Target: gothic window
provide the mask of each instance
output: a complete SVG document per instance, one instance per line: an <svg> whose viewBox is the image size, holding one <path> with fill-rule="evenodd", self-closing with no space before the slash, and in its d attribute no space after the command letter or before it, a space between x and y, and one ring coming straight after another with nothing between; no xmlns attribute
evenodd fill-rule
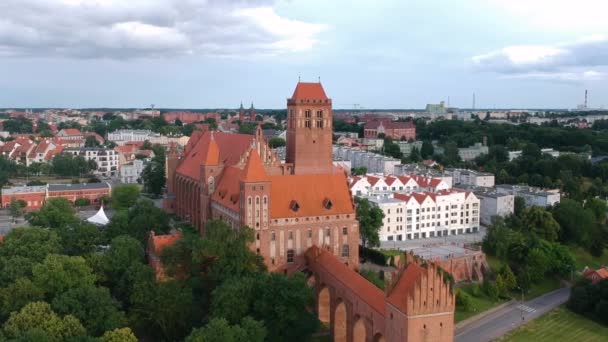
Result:
<svg viewBox="0 0 608 342"><path fill-rule="evenodd" d="M251 205L252 203L252 198L250 197L248 197L248 205Z"/></svg>
<svg viewBox="0 0 608 342"><path fill-rule="evenodd" d="M208 179L208 183L209 193L213 193L215 189L214 179L213 176L210 176Z"/></svg>
<svg viewBox="0 0 608 342"><path fill-rule="evenodd" d="M317 122L316 127L319 128L323 128L323 120L317 120Z"/></svg>
<svg viewBox="0 0 608 342"><path fill-rule="evenodd" d="M326 236L329 237L331 236L331 232L329 228L327 229L326 230Z"/></svg>
<svg viewBox="0 0 608 342"><path fill-rule="evenodd" d="M309 239L312 238L312 229L308 229L308 237Z"/></svg>
<svg viewBox="0 0 608 342"><path fill-rule="evenodd" d="M294 232L290 231L288 233L288 238L289 240L293 240L293 233Z"/></svg>
<svg viewBox="0 0 608 342"><path fill-rule="evenodd" d="M260 198L258 197L256 197L256 205L259 205L260 203Z"/></svg>
<svg viewBox="0 0 608 342"><path fill-rule="evenodd" d="M311 110L306 110L305 113L305 118L310 119L311 117Z"/></svg>
<svg viewBox="0 0 608 342"><path fill-rule="evenodd" d="M344 235L348 235L348 230L345 226L342 230L343 234Z"/></svg>
<svg viewBox="0 0 608 342"><path fill-rule="evenodd" d="M342 247L342 257L349 257L349 246L348 244L344 244Z"/></svg>
<svg viewBox="0 0 608 342"><path fill-rule="evenodd" d="M288 251L287 249L287 263L293 263L294 261L295 254L293 249L289 249Z"/></svg>
<svg viewBox="0 0 608 342"><path fill-rule="evenodd" d="M311 124L310 120L306 120L305 123L305 127L307 128L311 128Z"/></svg>
<svg viewBox="0 0 608 342"><path fill-rule="evenodd" d="M275 241L276 239L276 237L275 232L271 232L271 241Z"/></svg>
<svg viewBox="0 0 608 342"><path fill-rule="evenodd" d="M322 110L318 110L316 113L316 117L320 119L324 118L323 117L323 112Z"/></svg>

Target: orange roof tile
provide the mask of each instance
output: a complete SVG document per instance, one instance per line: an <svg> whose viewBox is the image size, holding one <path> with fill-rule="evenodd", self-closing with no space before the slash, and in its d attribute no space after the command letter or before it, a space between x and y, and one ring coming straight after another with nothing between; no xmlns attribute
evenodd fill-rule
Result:
<svg viewBox="0 0 608 342"><path fill-rule="evenodd" d="M246 163L245 167L243 171L243 181L248 182L261 182L268 181L268 177L264 168L257 150L252 149Z"/></svg>
<svg viewBox="0 0 608 342"><path fill-rule="evenodd" d="M178 240L182 237L182 233L179 231L174 233L166 235L152 235L152 241L154 253L158 256L162 253L163 249L174 244Z"/></svg>
<svg viewBox="0 0 608 342"><path fill-rule="evenodd" d="M596 270L596 272L600 278L605 279L607 279L608 277L608 269L604 268L599 268L601 269Z"/></svg>
<svg viewBox="0 0 608 342"><path fill-rule="evenodd" d="M199 180L200 176L200 166L205 162L210 141L211 135L211 131L195 131L188 143L185 149L185 156L177 168L177 173ZM219 149L219 153L220 163L228 166L236 164L251 145L253 139L253 135L238 134L218 132L214 132L213 135Z"/></svg>
<svg viewBox="0 0 608 342"><path fill-rule="evenodd" d="M310 99L323 100L327 100L328 98L321 84L321 83L298 82L298 83L291 98L295 100L300 99Z"/></svg>
<svg viewBox="0 0 608 342"><path fill-rule="evenodd" d="M202 164L207 165L219 165L220 163L220 153L219 148L214 138L213 133L212 131L207 144L207 148L205 152L206 152L202 162Z"/></svg>
<svg viewBox="0 0 608 342"><path fill-rule="evenodd" d="M217 186L215 191L212 195L212 200L236 212L240 212L239 200L240 198L240 182L243 172L244 171L234 166L230 166L225 168L224 168L221 179ZM235 202L234 200L234 195L238 195L239 197Z"/></svg>
<svg viewBox="0 0 608 342"><path fill-rule="evenodd" d="M297 217L331 215L342 214L354 214L355 210L350 194L346 176L342 173L336 173L334 174L300 175L270 176L271 184L271 192L270 215L273 218ZM293 211L290 205L292 201L296 201L300 207L297 211ZM327 198L331 201L331 208L327 209L323 206Z"/></svg>
<svg viewBox="0 0 608 342"><path fill-rule="evenodd" d="M65 134L66 135L71 136L75 136L82 135L81 131L77 129L73 128L67 128L62 130Z"/></svg>
<svg viewBox="0 0 608 342"><path fill-rule="evenodd" d="M407 313L407 301L412 289L413 289L422 274L426 270L414 263L410 263L404 271L400 274L397 282L391 291L387 298L387 301L401 310L401 312Z"/></svg>

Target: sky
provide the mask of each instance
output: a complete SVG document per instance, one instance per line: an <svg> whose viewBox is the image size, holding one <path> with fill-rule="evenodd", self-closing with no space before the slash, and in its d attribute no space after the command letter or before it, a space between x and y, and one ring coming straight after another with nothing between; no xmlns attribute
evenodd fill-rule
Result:
<svg viewBox="0 0 608 342"><path fill-rule="evenodd" d="M350 109L356 105L369 109L422 108L428 103L449 102L452 107L471 108L474 92L477 108L573 108L584 102L584 90L589 89L589 107L608 106L608 1L602 0L177 0L1 0L0 8L0 108L19 107L125 107L144 108L153 104L158 108L237 108L242 101L248 107L253 101L255 108L284 108L298 80L315 82L320 79L335 108Z"/></svg>

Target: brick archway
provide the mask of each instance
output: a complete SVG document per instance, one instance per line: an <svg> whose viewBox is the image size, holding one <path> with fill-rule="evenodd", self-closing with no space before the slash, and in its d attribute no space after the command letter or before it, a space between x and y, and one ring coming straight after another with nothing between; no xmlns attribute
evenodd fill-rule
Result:
<svg viewBox="0 0 608 342"><path fill-rule="evenodd" d="M355 317L355 322L353 326L353 342L363 342L367 341L367 330L363 319L359 316Z"/></svg>
<svg viewBox="0 0 608 342"><path fill-rule="evenodd" d="M319 320L323 323L330 323L331 317L331 297L329 289L327 286L322 286L318 293L318 316Z"/></svg>
<svg viewBox="0 0 608 342"><path fill-rule="evenodd" d="M347 319L347 312L345 303L341 299L336 306L334 311L333 330L334 342L347 342L347 328L348 324Z"/></svg>

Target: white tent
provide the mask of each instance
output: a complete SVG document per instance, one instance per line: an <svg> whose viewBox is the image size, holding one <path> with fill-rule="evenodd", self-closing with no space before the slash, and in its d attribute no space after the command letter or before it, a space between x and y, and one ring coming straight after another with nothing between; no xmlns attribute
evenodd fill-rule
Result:
<svg viewBox="0 0 608 342"><path fill-rule="evenodd" d="M87 219L88 222L98 225L102 225L103 226L108 224L109 220L106 215L104 211L103 206L101 206L98 212L93 216Z"/></svg>

